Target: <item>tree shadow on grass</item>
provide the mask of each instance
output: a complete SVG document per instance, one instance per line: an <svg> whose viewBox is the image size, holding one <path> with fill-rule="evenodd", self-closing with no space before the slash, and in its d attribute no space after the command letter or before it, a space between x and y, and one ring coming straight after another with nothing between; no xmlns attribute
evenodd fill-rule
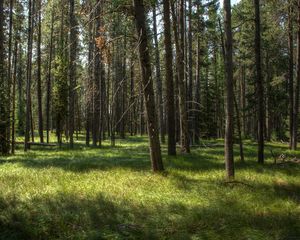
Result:
<svg viewBox="0 0 300 240"><path fill-rule="evenodd" d="M62 169L67 171L80 172L85 172L93 170L100 170L104 171L116 168L130 169L136 171L149 171L151 166L150 162L149 151L146 146L129 147L121 146L116 148L98 149L83 149L75 148L75 150L60 150L54 149L47 151L31 151L23 155L17 155L6 158L0 158L0 164L20 164L26 167L40 169L53 167ZM188 155L179 155L176 157L164 157L164 161L167 169L171 168L176 169L192 171L209 171L213 169L223 169L224 164L218 160L217 156L213 156L194 154L190 154Z"/></svg>
<svg viewBox="0 0 300 240"><path fill-rule="evenodd" d="M74 150L66 149L49 148L46 152L43 147L38 151L30 151L26 154L12 156L8 158L0 158L0 164L20 164L26 167L40 169L52 167L74 172L85 172L93 170L105 171L116 168L122 168L137 171L149 171L151 166L149 156L149 150L147 145L143 145L145 141L142 138L142 145L135 146L131 144L127 145L120 145L114 148L107 146L100 148L88 148L81 144L76 144ZM223 148L194 148L191 154L182 155L180 154L175 157L164 156L164 161L166 169L185 170L183 171L200 172L198 173L214 170L224 171L224 163L223 156L224 152ZM237 171L240 169L248 169L257 173L270 174L282 173L296 176L300 176L300 165L295 165L278 166L268 163L263 166L258 165L253 160L256 154L252 145L245 146L246 163L236 162ZM140 138L128 138L133 142L139 142ZM123 143L127 143L126 139ZM249 161L246 159L252 159Z"/></svg>
<svg viewBox="0 0 300 240"><path fill-rule="evenodd" d="M148 203L148 205L123 199L113 199L100 194L95 197L83 197L62 193L54 196L37 197L30 200L23 201L13 197L0 197L0 239L77 239L295 239L300 236L300 219L296 212L283 213L252 209L235 199L229 199L217 194L208 206L196 205L191 206L172 200L159 204Z"/></svg>

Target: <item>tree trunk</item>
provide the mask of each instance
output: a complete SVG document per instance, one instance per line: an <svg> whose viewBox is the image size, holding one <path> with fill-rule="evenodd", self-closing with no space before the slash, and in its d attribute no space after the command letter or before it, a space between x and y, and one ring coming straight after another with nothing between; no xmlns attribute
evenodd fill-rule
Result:
<svg viewBox="0 0 300 240"><path fill-rule="evenodd" d="M5 57L4 44L5 40L4 33L4 20L5 18L3 6L4 2L3 0L0 0L0 152L3 154L8 154L10 149L9 148L9 141L7 133L7 131L9 124L9 107L7 91L9 86L9 80L8 82L6 77L5 62Z"/></svg>
<svg viewBox="0 0 300 240"><path fill-rule="evenodd" d="M195 100L194 107L195 111L194 118L194 141L197 145L198 144L200 139L200 123L199 125L200 117L200 104L201 100L200 91L201 71L201 67L202 63L201 58L201 37L203 34L203 30L202 16L200 6L201 8L201 3L200 1L197 5L197 10L198 16L197 27L199 32L197 36L197 60L196 71Z"/></svg>
<svg viewBox="0 0 300 240"><path fill-rule="evenodd" d="M188 0L188 26L188 73L188 82L187 97L188 105L187 103L188 109L188 120L192 120L194 118L193 103L194 100L193 95L194 97L193 92L194 87L193 84L193 45L192 36L193 38L192 29L192 0ZM192 125L192 121L190 121L189 125L189 129L191 129Z"/></svg>
<svg viewBox="0 0 300 240"><path fill-rule="evenodd" d="M292 145L292 149L295 150L297 149L298 133L298 120L299 104L299 100L300 80L300 0L298 2L298 23L297 42L297 77L294 96L293 123L293 132L292 136L293 138Z"/></svg>
<svg viewBox="0 0 300 240"><path fill-rule="evenodd" d="M28 144L30 136L29 134L31 126L31 83L32 71L31 67L32 59L32 40L33 36L32 29L32 1L30 0L28 2L28 33L27 54L27 68L26 89L26 114L25 135L25 140L24 149L26 152L29 148L29 144Z"/></svg>
<svg viewBox="0 0 300 240"><path fill-rule="evenodd" d="M73 148L74 146L74 136L73 138L75 121L74 122L75 114L75 98L76 76L76 52L77 44L76 37L77 39L76 32L76 22L74 10L75 5L74 0L69 0L69 22L70 26L69 45L69 129L70 143L70 147Z"/></svg>
<svg viewBox="0 0 300 240"><path fill-rule="evenodd" d="M234 178L234 164L233 141L233 126L234 100L233 77L233 62L232 37L231 14L231 0L224 0L224 17L225 39L225 60L226 80L225 84L226 88L226 115L225 138L225 161L227 178L230 179Z"/></svg>
<svg viewBox="0 0 300 240"><path fill-rule="evenodd" d="M44 142L43 131L43 122L42 103L42 98L41 79L41 10L42 12L41 5L41 1L43 0L38 0L37 13L38 11L38 25L37 30L38 28L37 45L37 86L38 114L38 127L40 139L41 144L42 143Z"/></svg>
<svg viewBox="0 0 300 240"><path fill-rule="evenodd" d="M174 97L173 66L173 61L172 46L171 35L170 12L170 4L169 0L163 0L163 7L164 29L164 36L165 56L165 60L166 82L166 97L167 105L166 103L167 111L167 116L168 136L168 155L176 155L176 150L175 127L175 112Z"/></svg>
<svg viewBox="0 0 300 240"><path fill-rule="evenodd" d="M257 98L258 104L257 102L258 118L258 162L262 164L264 163L264 127L265 123L264 118L264 93L263 82L261 66L261 43L260 10L260 0L254 0L255 14L255 56L256 76Z"/></svg>
<svg viewBox="0 0 300 240"><path fill-rule="evenodd" d="M151 65L149 53L149 49L147 32L145 10L143 0L133 0L135 19L136 31L139 40L138 44L140 65L142 77L143 90L147 119L148 132L150 144L150 155L152 166L153 171L162 171L164 170L161 153L157 123L155 105L153 86L151 74Z"/></svg>
<svg viewBox="0 0 300 240"><path fill-rule="evenodd" d="M157 29L156 10L156 3L153 7L153 27L155 51L155 57L156 77L156 85L157 91L156 95L158 110L159 125L160 129L161 142L164 143L165 141L165 132L163 106L163 101L162 84L160 66L160 55L159 50L158 39L157 34L158 36Z"/></svg>
<svg viewBox="0 0 300 240"><path fill-rule="evenodd" d="M11 147L11 151L13 155L15 152L15 111L16 87L16 81L18 57L18 41L16 38L15 42L14 57L14 69L13 76L12 101L12 127L11 134L12 132L11 143L12 141Z"/></svg>
<svg viewBox="0 0 300 240"><path fill-rule="evenodd" d="M174 35L175 39L176 53L176 62L178 74L178 85L179 99L180 121L180 132L181 152L185 153L189 153L190 151L188 131L187 111L186 108L186 95L184 79L185 78L184 69L185 65L184 64L184 40L185 36L184 31L184 1L180 0L179 23L179 31L180 35L178 34L177 27L175 10L173 4L172 5L173 27Z"/></svg>
<svg viewBox="0 0 300 240"><path fill-rule="evenodd" d="M51 27L49 52L49 61L48 65L47 82L47 89L46 108L46 131L47 143L49 143L50 139L50 133L49 135L50 127L50 113L51 95L51 77L52 61L53 49L52 51L53 45L53 41L54 23L54 11L52 12L51 23Z"/></svg>
<svg viewBox="0 0 300 240"><path fill-rule="evenodd" d="M293 33L293 1L290 0L289 3L290 4L289 9L288 23L289 35L289 124L290 140L289 147L292 148L293 132L293 114L294 90L294 65L293 60L294 60Z"/></svg>

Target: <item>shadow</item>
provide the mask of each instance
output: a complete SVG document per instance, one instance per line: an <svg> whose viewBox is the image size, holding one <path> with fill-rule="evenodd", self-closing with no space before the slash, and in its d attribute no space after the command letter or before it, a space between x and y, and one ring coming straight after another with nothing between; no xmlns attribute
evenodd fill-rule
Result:
<svg viewBox="0 0 300 240"><path fill-rule="evenodd" d="M95 196L85 197L69 194L58 193L58 195L41 198L36 197L26 201L12 197L0 197L0 208L1 212L0 225L0 239L10 240L15 239L92 239L218 239L298 239L300 235L300 219L296 212L289 212L285 214L270 210L257 210L245 205L237 199L225 198L220 194L210 201L209 205L188 205L175 200L170 200L166 202L146 205L139 202L134 202L120 198L113 198L99 194Z"/></svg>
<svg viewBox="0 0 300 240"><path fill-rule="evenodd" d="M104 171L109 170L113 168L119 168L130 169L138 171L145 170L149 170L150 165L150 161L147 157L142 155L138 156L133 156L127 155L123 156L119 156L116 154L112 154L111 156L99 155L92 154L88 155L79 152L68 156L59 155L57 156L40 156L32 157L30 155L24 159L0 160L0 164L20 164L25 167L38 169L54 167L56 168L60 168L66 171L79 172L86 172L94 170L100 170Z"/></svg>

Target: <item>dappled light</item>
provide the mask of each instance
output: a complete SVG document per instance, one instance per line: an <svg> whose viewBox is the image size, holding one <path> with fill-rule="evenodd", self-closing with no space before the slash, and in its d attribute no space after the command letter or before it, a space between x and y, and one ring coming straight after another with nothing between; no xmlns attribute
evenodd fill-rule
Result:
<svg viewBox="0 0 300 240"><path fill-rule="evenodd" d="M186 239L198 238L211 239L241 239L238 237L265 239L293 239L299 235L300 171L300 164L274 165L271 155L266 157L267 163L264 167L256 163L252 153L256 144L248 143L245 149L245 163L237 163L237 183L226 183L224 173L223 148L192 148L192 154L173 157L163 157L167 171L162 174L149 173L149 162L148 143L145 138L133 137L126 140L118 140L115 148L106 148L109 142L105 141L102 149L94 148L86 148L82 143L77 143L73 151L57 148L46 151L40 146L27 153L20 152L14 156L0 157L0 180L1 184L0 215L0 225L1 239L64 239L68 238L91 239L142 239L155 239L159 238ZM292 155L300 153L289 151L287 147L281 144L272 144L272 150ZM167 149L163 148L163 154ZM204 143L210 144L209 140Z"/></svg>

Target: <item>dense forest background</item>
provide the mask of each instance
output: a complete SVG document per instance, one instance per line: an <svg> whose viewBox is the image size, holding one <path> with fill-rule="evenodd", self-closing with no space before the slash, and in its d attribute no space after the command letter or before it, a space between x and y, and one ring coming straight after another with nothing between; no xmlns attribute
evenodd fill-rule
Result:
<svg viewBox="0 0 300 240"><path fill-rule="evenodd" d="M60 145L68 143L71 149L79 137L84 133L86 145L101 147L102 140L109 139L114 147L116 138L124 139L129 136L149 134L153 170L163 170L159 142L168 143L168 155L176 155L176 142L184 153L190 153L190 146L197 145L204 139L225 138L225 156L227 164L228 176L233 176L233 160L232 145L237 142L240 147L240 160L244 162L243 149L243 139L258 140L258 161L264 163L264 141L277 141L290 142L290 148L297 149L300 74L299 70L300 48L299 2L291 0L274 0L262 1L242 0L231 9L230 1L224 1L224 9L220 9L220 2L216 0L206 1L172 1L128 1L58 0L44 1L0 0L0 7L0 141L0 149L3 154L14 153L16 144L24 144L26 152L33 144L47 145L56 142Z"/></svg>

